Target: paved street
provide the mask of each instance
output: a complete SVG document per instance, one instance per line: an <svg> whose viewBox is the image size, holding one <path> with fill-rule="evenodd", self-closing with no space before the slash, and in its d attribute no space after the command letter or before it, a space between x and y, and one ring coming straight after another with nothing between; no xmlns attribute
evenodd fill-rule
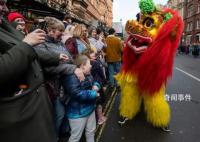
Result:
<svg viewBox="0 0 200 142"><path fill-rule="evenodd" d="M113 105L111 102L110 113L108 108L108 119L105 125L98 129L97 142L112 142L110 141L117 142L200 142L200 80L200 58L193 58L192 56L184 55L178 55L175 60L174 69L174 74L172 80L168 82L166 94L170 96L169 101L171 107L171 111L172 116L170 124L170 127L172 131L171 133L167 133L160 130L161 129L156 129L146 122L143 112L139 113L135 119L130 121L125 125L121 127L117 124L118 116L118 109L119 103L120 93L116 95L116 96L113 100Z"/></svg>

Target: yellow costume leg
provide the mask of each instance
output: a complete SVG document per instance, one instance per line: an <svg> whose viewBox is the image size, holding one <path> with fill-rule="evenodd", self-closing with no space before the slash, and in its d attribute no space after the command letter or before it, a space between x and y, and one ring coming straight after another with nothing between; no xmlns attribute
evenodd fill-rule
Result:
<svg viewBox="0 0 200 142"><path fill-rule="evenodd" d="M145 110L147 114L147 121L148 121L154 125L152 126L159 127L164 127L168 126L170 119L170 108L164 97L165 93L165 87L163 86L158 92L152 95L146 94L143 95L144 103Z"/></svg>
<svg viewBox="0 0 200 142"><path fill-rule="evenodd" d="M120 115L129 119L131 119L137 114L140 109L141 103L141 95L140 97L139 92L136 86L132 85L134 84L127 83L122 89L121 87L121 100L119 109L120 111Z"/></svg>
<svg viewBox="0 0 200 142"><path fill-rule="evenodd" d="M133 76L129 74L130 75L125 74L127 75L118 74L116 77L117 81L118 79L118 84L120 85L121 89L121 97L119 109L120 113L120 115L129 119L132 119L138 112L140 110L141 102L142 97L139 95L139 91L137 87Z"/></svg>

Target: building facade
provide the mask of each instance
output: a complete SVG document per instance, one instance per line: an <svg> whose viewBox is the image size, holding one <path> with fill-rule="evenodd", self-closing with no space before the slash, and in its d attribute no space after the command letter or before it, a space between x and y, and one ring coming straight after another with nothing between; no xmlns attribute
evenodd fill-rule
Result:
<svg viewBox="0 0 200 142"><path fill-rule="evenodd" d="M179 15L183 17L184 17L184 1L186 0L169 0L167 4L168 7L176 10L177 12L178 10Z"/></svg>
<svg viewBox="0 0 200 142"><path fill-rule="evenodd" d="M187 2L186 0L185 7L185 14L184 21L185 25L184 36L186 44L192 44L196 42L200 42L200 0L188 0Z"/></svg>
<svg viewBox="0 0 200 142"><path fill-rule="evenodd" d="M112 25L113 13L112 15L113 4L113 0L27 0L8 0L9 5L11 9L16 10L23 14L24 16L29 18L33 18L33 19L38 16L51 16L56 17L60 19L62 19L66 14L72 16L75 21L87 24L88 25L92 25L96 26L100 25L108 27L111 27Z"/></svg>
<svg viewBox="0 0 200 142"><path fill-rule="evenodd" d="M112 12L113 4L113 0L48 0L48 5L58 10L61 10L66 13L70 15L76 19L80 20L80 21L85 23L89 25L89 24L93 24L95 27L99 22L110 27L112 26L112 22L113 16Z"/></svg>
<svg viewBox="0 0 200 142"><path fill-rule="evenodd" d="M200 42L200 0L169 0L168 3L168 7L172 8L178 11L181 16L183 17L184 21L184 31L182 37L182 44L183 44L187 45L196 43Z"/></svg>

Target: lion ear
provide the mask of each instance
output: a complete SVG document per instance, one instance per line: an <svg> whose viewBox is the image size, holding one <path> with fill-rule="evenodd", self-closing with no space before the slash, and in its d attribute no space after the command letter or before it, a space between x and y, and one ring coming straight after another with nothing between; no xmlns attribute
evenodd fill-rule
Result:
<svg viewBox="0 0 200 142"><path fill-rule="evenodd" d="M125 29L128 33L129 31L130 33L130 31L133 27L133 20L129 20L126 22Z"/></svg>
<svg viewBox="0 0 200 142"><path fill-rule="evenodd" d="M125 28L126 31L128 32L130 28L131 24L131 21L129 19L126 23Z"/></svg>
<svg viewBox="0 0 200 142"><path fill-rule="evenodd" d="M130 21L129 19L126 23L125 28L126 31L128 31L130 25Z"/></svg>
<svg viewBox="0 0 200 142"><path fill-rule="evenodd" d="M177 32L177 24L172 30L170 34L170 38L173 42L176 38Z"/></svg>

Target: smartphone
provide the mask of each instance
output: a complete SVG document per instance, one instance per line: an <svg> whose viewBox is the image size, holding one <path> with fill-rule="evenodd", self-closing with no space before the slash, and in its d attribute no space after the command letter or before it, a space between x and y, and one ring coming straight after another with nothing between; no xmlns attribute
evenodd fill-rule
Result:
<svg viewBox="0 0 200 142"><path fill-rule="evenodd" d="M39 23L39 28L45 31L46 31L47 27L47 22L44 21L44 22Z"/></svg>

